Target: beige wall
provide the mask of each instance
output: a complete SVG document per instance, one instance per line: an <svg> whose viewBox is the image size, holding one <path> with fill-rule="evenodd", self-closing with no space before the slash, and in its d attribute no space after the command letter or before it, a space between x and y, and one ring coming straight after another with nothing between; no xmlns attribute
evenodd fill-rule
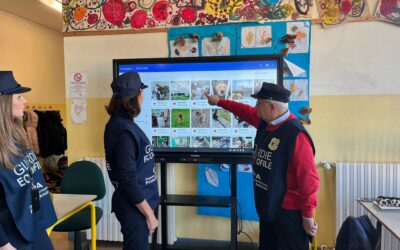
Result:
<svg viewBox="0 0 400 250"><path fill-rule="evenodd" d="M51 30L44 27L0 11L0 70L12 70L17 81L21 84L31 87L33 90L25 95L29 104L51 104L60 109L65 109L64 66L64 58L62 34Z"/></svg>
<svg viewBox="0 0 400 250"><path fill-rule="evenodd" d="M311 92L315 94L311 97L312 115L312 124L309 128L317 147L316 162L327 160L332 162L343 161L400 162L399 150L400 132L398 112L400 104L399 92L395 87L391 95L385 92L385 86L392 86L396 80L392 76L392 63L398 61L397 56L400 51L393 40L365 41L365 29L377 37L384 37L389 32L395 37L400 39L399 29L393 29L393 25L379 22L351 23L331 30L323 30L317 25L313 26L311 53ZM167 33L148 33L142 34L84 37L68 37L64 39L65 49L66 74L72 71L87 71L89 76L88 121L87 125L76 125L68 121L69 143L69 154L71 161L87 156L104 156L102 137L104 125L108 118L103 108L111 94L110 84L112 79L112 58L167 57ZM197 216L195 208L185 207L177 207L177 237L229 240L230 224L228 219L217 217ZM334 242L334 171L327 171L319 167L321 183L317 216L320 228L317 242L332 246ZM197 180L196 169L193 165L185 166L177 164L176 171L176 193L196 194ZM245 222L244 231L257 241L258 224ZM385 60L376 63L372 58L381 58L381 53L386 53L387 44L392 52L386 56ZM240 236L239 240L248 241L246 237ZM359 84L367 79L369 84ZM344 43L339 42L342 35ZM333 45L326 38L331 38ZM368 92L361 91L368 87ZM344 93L342 87L346 86Z"/></svg>

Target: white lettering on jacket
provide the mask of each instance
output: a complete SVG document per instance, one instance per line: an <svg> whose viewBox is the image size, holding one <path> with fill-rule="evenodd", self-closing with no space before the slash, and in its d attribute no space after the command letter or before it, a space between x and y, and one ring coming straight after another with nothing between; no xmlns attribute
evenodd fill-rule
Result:
<svg viewBox="0 0 400 250"><path fill-rule="evenodd" d="M30 177L29 168L31 168L31 170L32 176L38 170L42 169L41 168L36 156L33 152L31 152L26 155L24 159L22 159L19 163L15 165L14 170L14 174L18 176L16 180L20 187L22 187L30 183Z"/></svg>
<svg viewBox="0 0 400 250"><path fill-rule="evenodd" d="M272 166L272 152L258 148L256 152L255 151L256 158L256 162L254 163L258 166L271 170Z"/></svg>
<svg viewBox="0 0 400 250"><path fill-rule="evenodd" d="M145 163L153 159L154 157L153 147L151 145L147 145L145 148L144 163Z"/></svg>

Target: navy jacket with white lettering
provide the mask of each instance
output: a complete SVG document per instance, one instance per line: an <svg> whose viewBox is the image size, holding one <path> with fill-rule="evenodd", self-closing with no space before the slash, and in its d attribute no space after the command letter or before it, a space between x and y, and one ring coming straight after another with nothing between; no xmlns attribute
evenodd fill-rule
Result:
<svg viewBox="0 0 400 250"><path fill-rule="evenodd" d="M292 156L293 150L297 136L300 131L304 132L309 138L314 151L315 152L311 137L297 119L293 119L288 121L276 130L272 131L266 131L265 128L268 124L262 120L257 130L253 152L253 176L255 201L256 209L260 219L270 222L274 221L280 213L283 200L287 190L287 173L290 160Z"/></svg>
<svg viewBox="0 0 400 250"><path fill-rule="evenodd" d="M106 126L104 134L104 139L105 151L109 177L111 181L116 189L113 195L113 208L123 200L133 205L143 202L145 198L153 210L159 203L159 197L155 167L153 149L146 135L134 121L126 118L121 114L111 116Z"/></svg>
<svg viewBox="0 0 400 250"><path fill-rule="evenodd" d="M24 149L21 157L14 157L12 160L14 166L13 170L9 170L0 165L0 247L9 242L17 248L19 242L12 242L13 237L9 238L11 235L19 234L29 243L35 240L37 236L49 227L56 222L57 218L54 209L45 180L41 171L41 167L36 156L31 149ZM32 188L38 189L39 195L39 200L40 208L35 213L32 209ZM33 185L31 183L32 179Z"/></svg>

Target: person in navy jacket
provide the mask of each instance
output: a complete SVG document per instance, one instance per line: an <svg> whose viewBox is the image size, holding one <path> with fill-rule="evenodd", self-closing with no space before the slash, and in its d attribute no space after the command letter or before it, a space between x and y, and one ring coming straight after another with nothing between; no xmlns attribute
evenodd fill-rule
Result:
<svg viewBox="0 0 400 250"><path fill-rule="evenodd" d="M291 92L280 85L269 83L263 83L261 90L252 96L258 100L255 107L229 100L220 100L217 95L210 96L205 93L210 105L217 105L231 112L257 129L253 152L253 180L255 203L260 220L259 250L306 250L309 246L309 238L317 233L317 224L313 218L313 212L317 204L317 193L319 185L319 179L314 160L315 151L311 137L306 130L288 109L288 104Z"/></svg>
<svg viewBox="0 0 400 250"><path fill-rule="evenodd" d="M148 237L158 226L158 221L154 213L155 208L159 205L159 197L153 150L149 140L134 120L140 113L144 98L144 89L148 87L142 83L139 75L135 72L127 72L115 78L111 85L113 95L108 106L106 108L110 118L105 128L104 137L104 142L108 173L111 181L115 188L115 191L112 198L112 209L121 225L121 231L123 235L123 249L130 250L146 250L149 248Z"/></svg>
<svg viewBox="0 0 400 250"><path fill-rule="evenodd" d="M53 249L52 244L45 230L57 221L57 219L41 169L41 167L34 153L29 147L27 136L22 124L23 111L26 100L22 94L32 89L24 87L17 83L13 75L12 71L0 71L0 250L44 250Z"/></svg>

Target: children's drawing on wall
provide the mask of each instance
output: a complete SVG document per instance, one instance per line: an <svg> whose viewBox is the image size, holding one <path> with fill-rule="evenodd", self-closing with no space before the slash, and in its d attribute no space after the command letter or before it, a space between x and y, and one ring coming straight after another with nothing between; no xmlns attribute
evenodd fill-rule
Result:
<svg viewBox="0 0 400 250"><path fill-rule="evenodd" d="M199 55L198 42L191 39L185 38L182 36L173 41L170 41L171 57L198 57Z"/></svg>
<svg viewBox="0 0 400 250"><path fill-rule="evenodd" d="M247 27L242 27L241 30L241 47L244 48L254 48L271 47L272 45L272 35L271 26L251 26Z"/></svg>
<svg viewBox="0 0 400 250"><path fill-rule="evenodd" d="M230 39L226 37L222 37L220 41L217 40L213 41L213 38L206 38L202 39L202 56L229 56L230 54Z"/></svg>
<svg viewBox="0 0 400 250"><path fill-rule="evenodd" d="M293 79L289 80L285 80L284 79L283 84L285 88L290 90L291 92L290 100L293 101L308 101L308 80L306 79Z"/></svg>
<svg viewBox="0 0 400 250"><path fill-rule="evenodd" d="M292 43L287 43L287 48L289 48L289 53L308 53L309 51L309 38L310 26L310 22L288 22L287 25L287 30L288 34L292 35L294 38Z"/></svg>
<svg viewBox="0 0 400 250"><path fill-rule="evenodd" d="M299 66L293 63L286 59L283 59L283 77L307 77L307 71Z"/></svg>
<svg viewBox="0 0 400 250"><path fill-rule="evenodd" d="M72 123L78 124L82 124L87 123L87 110L86 99L72 99L71 108L71 117Z"/></svg>
<svg viewBox="0 0 400 250"><path fill-rule="evenodd" d="M399 25L400 25L400 0L380 0L377 7L375 14L375 18L378 20L393 23Z"/></svg>
<svg viewBox="0 0 400 250"><path fill-rule="evenodd" d="M232 1L210 0L181 1L151 0L127 1L129 0L63 0L64 32L83 31L118 30L137 29L155 29L171 27L212 25L228 23L243 22L282 21L311 19L311 14L312 0L260 0L248 1L238 0Z"/></svg>
<svg viewBox="0 0 400 250"><path fill-rule="evenodd" d="M335 0L316 0L317 5L319 14L324 28L328 28L328 27L342 23L356 21L364 21L372 19L370 14L368 5L367 0L352 1L350 0L343 0L339 1Z"/></svg>

